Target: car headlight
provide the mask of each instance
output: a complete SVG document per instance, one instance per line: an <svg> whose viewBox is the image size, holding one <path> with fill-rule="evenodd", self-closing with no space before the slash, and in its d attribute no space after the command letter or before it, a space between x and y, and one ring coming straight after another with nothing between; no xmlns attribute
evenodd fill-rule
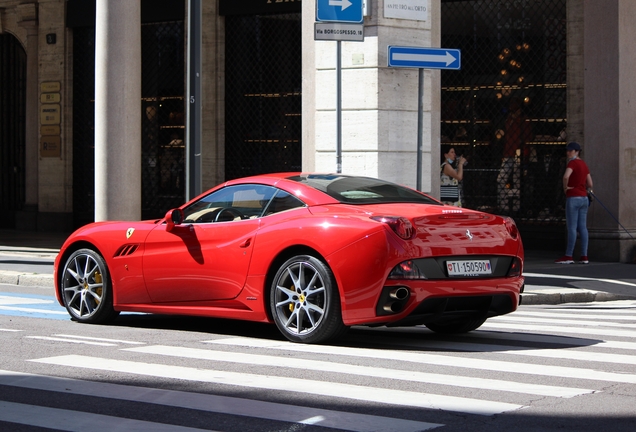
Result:
<svg viewBox="0 0 636 432"><path fill-rule="evenodd" d="M390 279L426 279L425 275L419 268L413 260L408 260L400 263L393 268L388 277Z"/></svg>

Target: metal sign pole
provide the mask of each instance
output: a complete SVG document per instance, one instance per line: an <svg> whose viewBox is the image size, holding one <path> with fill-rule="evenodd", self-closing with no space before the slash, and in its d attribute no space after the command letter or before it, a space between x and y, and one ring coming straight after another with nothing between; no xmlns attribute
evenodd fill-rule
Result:
<svg viewBox="0 0 636 432"><path fill-rule="evenodd" d="M416 161L417 159L416 188L420 192L422 189L421 185L422 181L422 143L423 121L423 99L424 87L423 83L424 69L419 67L418 86L418 108L417 131L417 152Z"/></svg>
<svg viewBox="0 0 636 432"><path fill-rule="evenodd" d="M186 134L185 138L186 146L186 196L188 200L202 193L201 137L201 122L202 116L201 107L201 28L202 0L189 0L188 5L189 15L188 19L187 88L188 100L186 104Z"/></svg>
<svg viewBox="0 0 636 432"><path fill-rule="evenodd" d="M337 119L337 134L336 165L337 173L342 173L342 109L341 102L342 96L341 73L341 41L337 40L337 63L336 67L337 79L336 87L337 99L336 113Z"/></svg>
<svg viewBox="0 0 636 432"><path fill-rule="evenodd" d="M418 110L417 141L417 154L416 156L417 170L416 188L421 191L422 165L422 143L423 121L424 69L450 69L459 70L461 67L461 51L457 49L421 47L408 47L388 46L387 65L391 67L419 68L418 85Z"/></svg>
<svg viewBox="0 0 636 432"><path fill-rule="evenodd" d="M363 0L316 0L316 22L314 28L314 40L336 40L337 44L336 85L336 126L337 130L336 157L336 173L342 173L342 109L341 102L342 98L341 59L341 40L356 41L364 41L363 10Z"/></svg>

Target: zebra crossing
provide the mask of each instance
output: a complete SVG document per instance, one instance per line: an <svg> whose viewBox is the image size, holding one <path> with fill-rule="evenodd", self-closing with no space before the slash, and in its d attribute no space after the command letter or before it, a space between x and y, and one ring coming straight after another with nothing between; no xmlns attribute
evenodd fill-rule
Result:
<svg viewBox="0 0 636 432"><path fill-rule="evenodd" d="M600 395L613 385L636 385L636 300L587 305L548 307L523 307L515 313L489 320L478 330L462 336L440 337L421 327L389 329L354 329L342 343L322 346L296 344L280 340L220 335L203 338L186 346L58 333L43 335L22 334L16 337L32 341L86 349L63 354L27 359L26 364L44 366L57 376L0 370L0 422L80 431L80 425L89 423L94 431L115 423L126 429L179 430L175 425L165 425L144 419L117 419L112 416L63 408L54 408L2 400L2 388L6 386L127 401L256 419L353 431L389 431L414 432L439 428L453 419L443 412L477 416L504 415L531 408L537 396L555 400ZM62 377L65 371L84 371L118 377L119 383L127 378L146 377L159 382L196 383L200 393L93 381ZM385 407L384 413L392 412L391 406L423 413L417 420L376 414L379 407ZM349 407L374 407L373 414L331 409L335 405ZM263 398L245 398L214 394L236 388L235 394L264 394ZM296 403L278 400L277 396L290 394ZM330 409L315 408L329 400ZM76 423L62 420L76 417ZM198 430L180 425L182 430Z"/></svg>

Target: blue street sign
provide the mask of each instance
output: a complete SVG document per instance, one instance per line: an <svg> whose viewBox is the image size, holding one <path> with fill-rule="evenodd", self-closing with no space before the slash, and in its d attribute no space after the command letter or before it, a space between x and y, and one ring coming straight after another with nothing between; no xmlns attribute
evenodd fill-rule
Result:
<svg viewBox="0 0 636 432"><path fill-rule="evenodd" d="M363 23L363 7L362 0L317 0L316 5L316 21L336 22Z"/></svg>
<svg viewBox="0 0 636 432"><path fill-rule="evenodd" d="M419 68L438 69L453 69L458 70L461 66L461 52L457 49L432 48L404 47L388 46L388 67L395 67Z"/></svg>

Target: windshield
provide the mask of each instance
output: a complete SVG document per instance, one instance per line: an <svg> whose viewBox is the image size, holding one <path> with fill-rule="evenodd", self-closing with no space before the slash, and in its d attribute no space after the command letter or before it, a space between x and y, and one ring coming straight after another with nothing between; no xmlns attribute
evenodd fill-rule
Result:
<svg viewBox="0 0 636 432"><path fill-rule="evenodd" d="M329 195L342 203L353 204L401 203L411 203L441 205L440 203L425 195L409 188L385 181L373 178L348 176L337 174L310 174L290 177L287 179L306 184Z"/></svg>

